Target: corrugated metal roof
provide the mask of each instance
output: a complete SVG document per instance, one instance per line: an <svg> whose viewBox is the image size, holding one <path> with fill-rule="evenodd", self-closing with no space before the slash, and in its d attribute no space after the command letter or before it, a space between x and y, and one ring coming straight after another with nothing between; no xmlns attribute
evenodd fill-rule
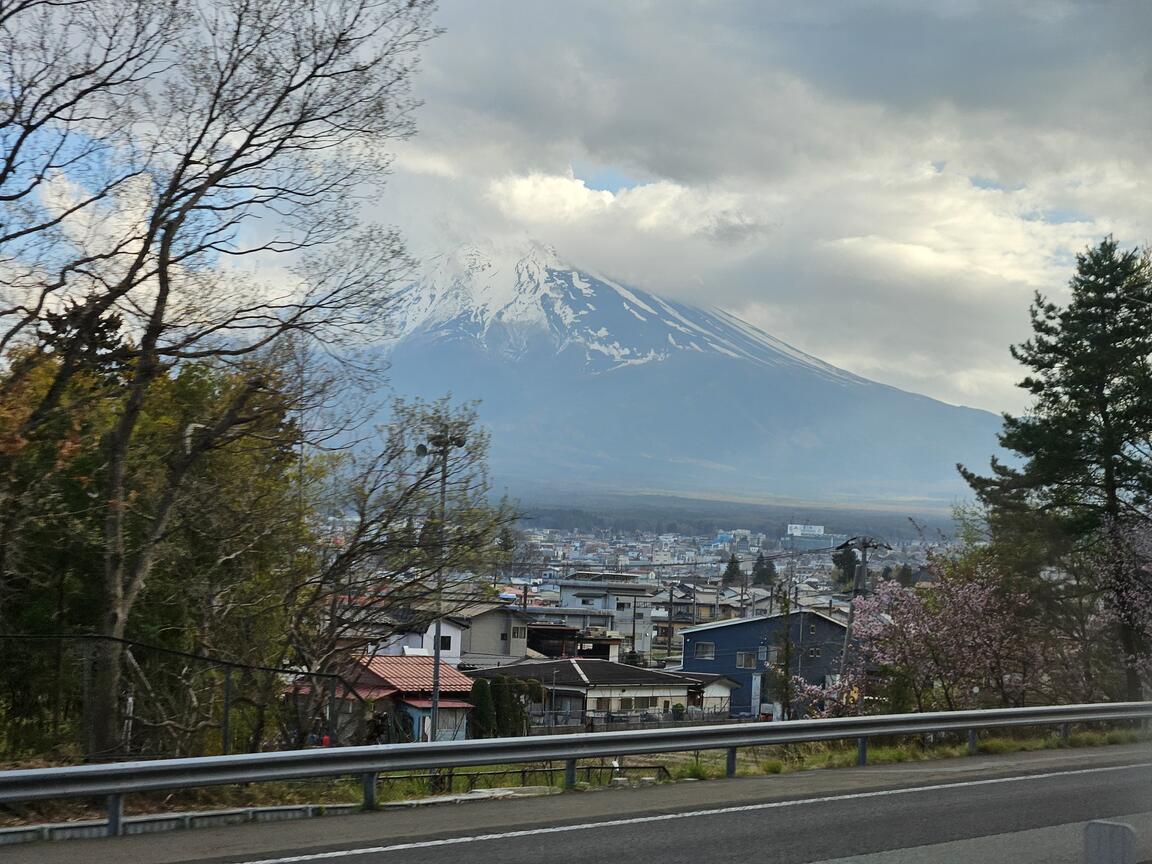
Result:
<svg viewBox="0 0 1152 864"><path fill-rule="evenodd" d="M735 618L699 624L680 630L681 634L686 634L690 635L701 631L736 625L746 624L769 619L782 617L783 613L777 612L770 615L762 615L745 618ZM791 611L788 615L798 615L805 614L817 616L841 627L846 627L845 622L836 619L823 612L814 609L806 608Z"/></svg>
<svg viewBox="0 0 1152 864"><path fill-rule="evenodd" d="M374 656L360 661L366 670L397 690L408 693L417 692L431 692L433 675L434 658L425 656ZM440 691L457 692L469 692L473 681L450 665L440 662Z"/></svg>
<svg viewBox="0 0 1152 864"><path fill-rule="evenodd" d="M668 671L635 667L596 658L569 658L556 660L542 661L533 660L487 669L476 670L471 673L474 677L496 678L507 677L535 679L546 685L556 684L561 686L590 687L609 685L696 686L699 682Z"/></svg>

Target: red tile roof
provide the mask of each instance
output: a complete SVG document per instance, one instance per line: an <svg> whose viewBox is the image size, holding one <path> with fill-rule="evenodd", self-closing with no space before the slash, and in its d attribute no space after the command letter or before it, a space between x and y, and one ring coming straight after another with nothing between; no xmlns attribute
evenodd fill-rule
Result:
<svg viewBox="0 0 1152 864"><path fill-rule="evenodd" d="M448 709L471 709L473 706L469 702L457 699L442 699L439 700L439 708ZM431 700L422 698L401 698L402 702L413 707L426 709L431 708Z"/></svg>
<svg viewBox="0 0 1152 864"><path fill-rule="evenodd" d="M366 671L377 677L380 681L405 693L431 692L434 658L425 656L375 656L368 658L363 658L359 661ZM440 665L440 688L442 692L470 692L473 683L472 679L442 661Z"/></svg>

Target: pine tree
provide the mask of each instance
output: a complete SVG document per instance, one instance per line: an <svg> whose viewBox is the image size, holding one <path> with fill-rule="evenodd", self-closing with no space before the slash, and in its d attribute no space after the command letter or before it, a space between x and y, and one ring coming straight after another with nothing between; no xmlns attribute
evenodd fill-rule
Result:
<svg viewBox="0 0 1152 864"><path fill-rule="evenodd" d="M774 584L777 578L777 574L774 562L766 558L762 552L759 553L753 568L752 575L752 581L754 585L767 586Z"/></svg>
<svg viewBox="0 0 1152 864"><path fill-rule="evenodd" d="M1017 468L992 459L992 476L980 476L959 465L960 471L989 510L992 529L1029 512L1059 519L1066 534L1080 539L1082 547L1096 543L1110 563L1108 577L1111 599L1118 612L1127 698L1137 701L1142 695L1136 663L1144 648L1131 598L1135 575L1108 547L1116 547L1125 521L1143 516L1152 497L1152 462L1148 457L1148 443L1152 436L1152 261L1137 250L1122 252L1111 236L1077 256L1077 270L1070 282L1071 300L1063 308L1037 294L1031 309L1032 339L1012 348L1012 356L1032 371L1020 384L1035 399L1029 412L1021 417L1005 415L1000 445L1020 456L1024 464Z"/></svg>
<svg viewBox="0 0 1152 864"><path fill-rule="evenodd" d="M742 581L743 575L739 561L735 554L731 554L722 577L722 581L725 586L730 586L738 584Z"/></svg>

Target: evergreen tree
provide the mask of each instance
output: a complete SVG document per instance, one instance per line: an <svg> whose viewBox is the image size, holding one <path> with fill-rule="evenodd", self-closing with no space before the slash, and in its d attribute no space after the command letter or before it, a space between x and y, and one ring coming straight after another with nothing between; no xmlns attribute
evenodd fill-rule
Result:
<svg viewBox="0 0 1152 864"><path fill-rule="evenodd" d="M833 552L832 561L838 583L841 587L851 589L855 582L855 575L858 562L856 551L850 547Z"/></svg>
<svg viewBox="0 0 1152 864"><path fill-rule="evenodd" d="M496 732L499 737L512 737L524 734L524 709L519 697L519 692L516 680L504 677L500 677L491 682L492 694L495 707Z"/></svg>
<svg viewBox="0 0 1152 864"><path fill-rule="evenodd" d="M993 533L1029 514L1059 521L1065 534L1078 539L1082 547L1099 546L1107 562L1110 599L1118 614L1127 699L1142 698L1137 663L1143 648L1133 596L1136 575L1115 552L1125 521L1143 518L1152 495L1152 464L1147 455L1152 432L1152 262L1137 250L1122 252L1111 236L1077 256L1077 271L1070 281L1071 299L1063 308L1037 294L1031 309L1032 339L1012 348L1012 356L1032 371L1020 384L1035 400L1025 416L1005 415L1000 445L1022 457L1020 468L992 459L990 476L980 476L960 465L960 471L988 509Z"/></svg>
<svg viewBox="0 0 1152 864"><path fill-rule="evenodd" d="M725 586L730 586L738 584L742 581L743 575L739 561L735 554L732 554L728 561L722 577L722 581Z"/></svg>
<svg viewBox="0 0 1152 864"><path fill-rule="evenodd" d="M915 579L913 571L910 565L905 563L896 571L894 577L898 584L904 587L909 588L913 587L915 583Z"/></svg>
<svg viewBox="0 0 1152 864"><path fill-rule="evenodd" d="M492 688L486 678L478 678L473 683L470 698L473 707L471 718L473 733L473 737L480 738L494 737L497 731L496 726L496 710L493 698Z"/></svg>
<svg viewBox="0 0 1152 864"><path fill-rule="evenodd" d="M774 562L766 558L762 552L758 556L753 568L752 575L752 581L754 585L765 586L773 585L776 580L777 576L776 568Z"/></svg>

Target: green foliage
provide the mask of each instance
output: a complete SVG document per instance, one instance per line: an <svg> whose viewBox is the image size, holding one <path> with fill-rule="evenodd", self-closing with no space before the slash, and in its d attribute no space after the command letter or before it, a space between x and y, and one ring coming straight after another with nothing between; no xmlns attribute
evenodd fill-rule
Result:
<svg viewBox="0 0 1152 864"><path fill-rule="evenodd" d="M471 714L472 737L481 738L493 737L497 734L496 709L490 685L486 678L477 678L473 684L470 697L470 701L473 706Z"/></svg>
<svg viewBox="0 0 1152 864"><path fill-rule="evenodd" d="M854 585L856 569L859 561L856 551L850 547L834 552L832 556L832 563L838 584L844 589L849 589Z"/></svg>
<svg viewBox="0 0 1152 864"><path fill-rule="evenodd" d="M764 554L761 552L758 556L753 568L752 575L752 581L753 585L762 586L770 586L774 584L777 578L777 573L774 561L765 558Z"/></svg>
<svg viewBox="0 0 1152 864"><path fill-rule="evenodd" d="M501 527L512 521L510 507L489 505L483 469L487 439L471 412L442 403L401 403L397 411L412 436L449 421L468 429L468 447L452 454L446 487L452 544L420 544L414 525L439 503L439 475L401 436L388 436L375 457L315 453L303 446L291 381L277 356L233 364L192 362L159 373L151 384L128 457L126 542L137 555L155 526L157 501L170 496L170 507L147 576L128 608L124 637L162 650L132 646L124 656L124 689L134 692L133 750L176 756L220 752L225 670L197 656L242 664L231 675L232 752L259 749L278 739L297 743L323 708L323 687L295 713L285 711L282 675L253 667L297 666L323 673L341 671L345 646L358 647L350 633L367 621L417 614L428 601L427 576L442 569L479 572L496 548ZM108 371L74 376L60 401L66 411L29 437L18 434L25 410L50 383L53 358L28 363L0 407L0 443L8 467L0 501L0 634L58 638L0 639L0 653L16 662L0 663L0 755L90 752L83 697L94 686L88 655L105 643L66 638L101 631L106 605L102 590L106 553L100 474L105 471L100 442L117 419L104 389L116 390L118 379ZM257 374L264 385L250 401L243 434L220 439L184 468L179 484L171 484L172 465L197 445L200 421L221 412ZM471 592L446 604L476 602Z"/></svg>
<svg viewBox="0 0 1152 864"><path fill-rule="evenodd" d="M740 584L743 580L743 574L741 569L739 560L735 554L732 554L729 559L722 575L722 581L725 586L730 586Z"/></svg>
<svg viewBox="0 0 1152 864"><path fill-rule="evenodd" d="M496 732L499 737L513 737L525 734L526 724L526 713L523 699L524 687L518 679L499 677L490 682L495 706L496 724Z"/></svg>
<svg viewBox="0 0 1152 864"><path fill-rule="evenodd" d="M704 780L708 780L718 776L719 772L697 758L676 767L671 773L674 779L680 780L685 779Z"/></svg>
<svg viewBox="0 0 1152 864"><path fill-rule="evenodd" d="M1138 250L1122 251L1110 236L1078 256L1068 304L1062 307L1037 294L1031 309L1032 338L1012 348L1012 355L1031 371L1019 384L1034 398L1030 410L1022 416L1006 415L999 443L1020 457L1019 467L992 459L990 476L982 476L958 466L984 506L994 554L1008 576L1038 595L1038 606L1052 614L1052 629L1082 631L1088 613L1082 598L1107 593L1117 618L1120 643L1112 648L1114 667L1123 670L1125 698L1142 698L1136 659L1147 649L1134 594L1141 577L1114 554L1124 520L1145 511L1152 498L1152 463L1146 451L1152 425L1152 261ZM1093 667L1093 648L1081 640L1086 656L1070 665L1086 671L1072 687L1090 696L1117 695L1101 683ZM1104 578L1084 578L1084 556L1096 553ZM1117 628L1096 621L1097 643L1108 643ZM1044 573L1055 565L1068 576L1056 583Z"/></svg>
<svg viewBox="0 0 1152 864"><path fill-rule="evenodd" d="M1024 458L1024 467L1017 469L993 460L990 478L964 473L982 500L997 507L1031 507L1039 505L1060 511L1081 532L1099 526L1106 515L1118 516L1121 504L1144 505L1152 494L1152 463L1143 458L1125 458L1138 454L1152 431L1152 299L1152 262L1136 250L1121 252L1111 237L1077 256L1077 270L1070 283L1071 301L1063 309L1038 294L1031 308L1032 339L1012 348L1012 356L1032 371L1019 384L1035 398L1031 411L1021 417L1006 416L1000 444Z"/></svg>

